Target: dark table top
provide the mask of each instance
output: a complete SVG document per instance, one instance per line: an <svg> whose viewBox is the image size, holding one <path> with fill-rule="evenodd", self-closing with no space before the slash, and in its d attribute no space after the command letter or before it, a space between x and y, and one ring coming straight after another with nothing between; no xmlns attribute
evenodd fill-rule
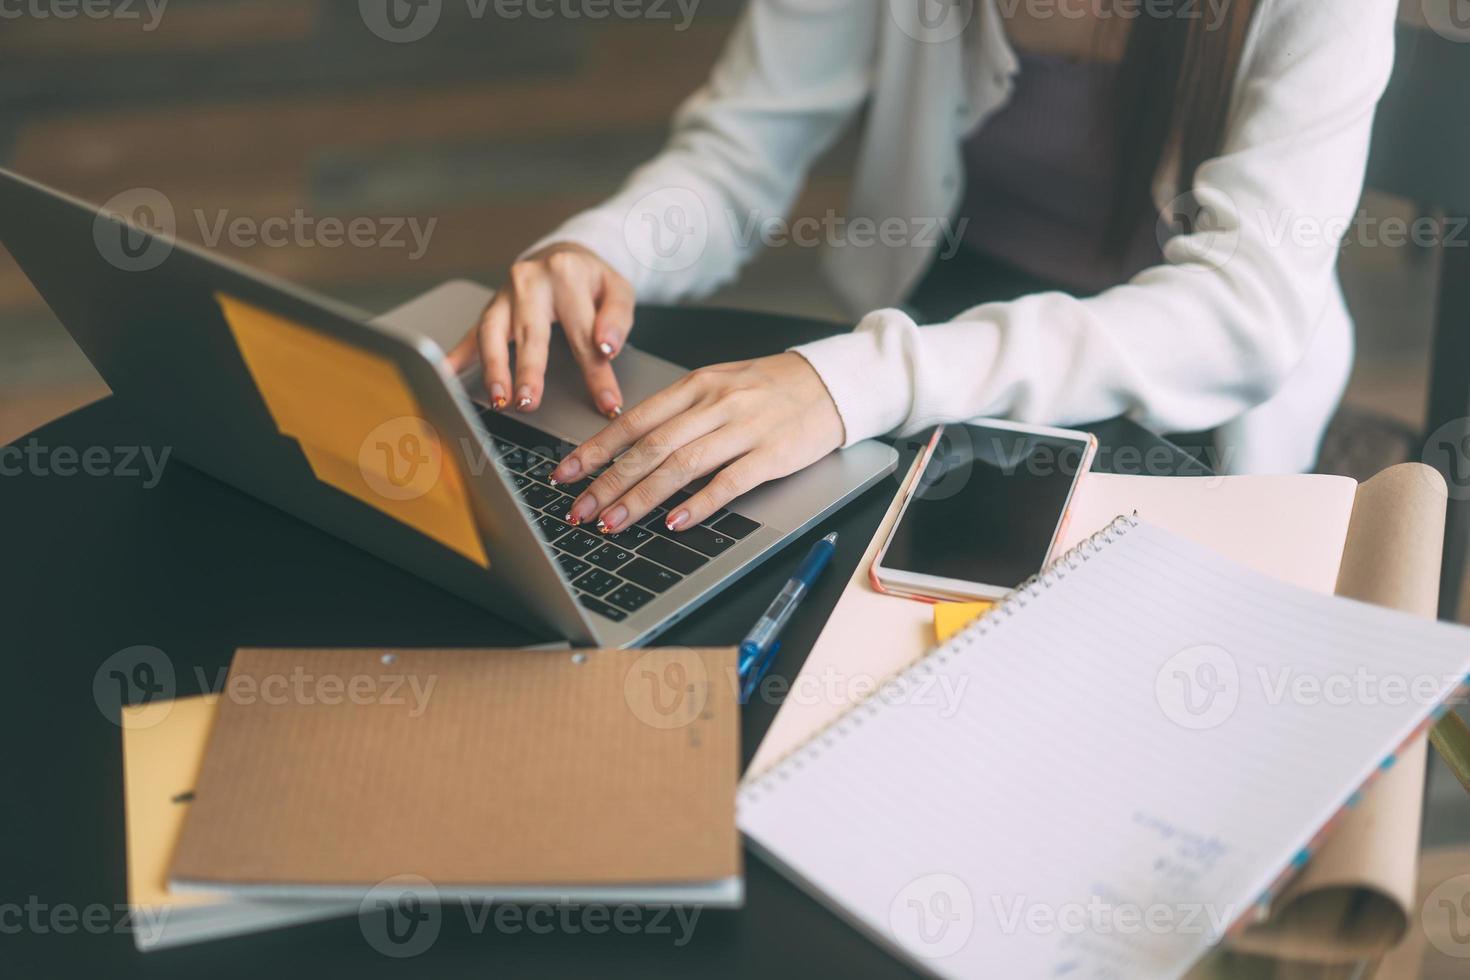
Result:
<svg viewBox="0 0 1470 980"><path fill-rule="evenodd" d="M24 450L106 452L109 474L64 476L31 467L0 478L6 689L0 724L7 752L0 802L0 961L47 975L128 977L271 976L643 976L662 973L714 976L891 976L905 972L900 963L748 853L747 900L741 911L627 912L613 921L555 908L504 920L480 906L438 909L438 938L406 964L380 951L381 919L354 917L148 954L136 953L127 921L120 731L115 720L121 690L106 677L108 658L135 645L162 650L164 673L180 697L220 689L234 649L244 646L496 647L531 642L519 628L176 461L152 484L140 451L163 451L111 397L44 427L14 444ZM732 311L641 309L634 341L646 349L688 366L769 354L840 329L822 322ZM899 470L791 548L794 557L829 529L842 533L836 558L788 628L772 676L794 678L884 513L919 440L907 440ZM658 642L686 646L735 645L788 575L791 561L776 559L755 570ZM1207 473L1180 449L1124 419L1092 425L1101 442L1098 470ZM747 761L778 708L768 699L746 707L741 731Z"/></svg>

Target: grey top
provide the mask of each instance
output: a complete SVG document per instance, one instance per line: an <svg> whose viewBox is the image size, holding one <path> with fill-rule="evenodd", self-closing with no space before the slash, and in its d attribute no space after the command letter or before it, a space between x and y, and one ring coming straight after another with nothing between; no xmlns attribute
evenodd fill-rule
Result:
<svg viewBox="0 0 1470 980"><path fill-rule="evenodd" d="M959 214L968 220L962 240L974 250L1083 293L1094 293L1124 282L1145 268L1163 262L1152 224L1145 225L1123 254L1106 254L1102 247L1117 179L1116 152L1118 135L1109 101L1119 68L1113 63L1020 52L1020 70L1012 99L964 141L968 188Z"/></svg>

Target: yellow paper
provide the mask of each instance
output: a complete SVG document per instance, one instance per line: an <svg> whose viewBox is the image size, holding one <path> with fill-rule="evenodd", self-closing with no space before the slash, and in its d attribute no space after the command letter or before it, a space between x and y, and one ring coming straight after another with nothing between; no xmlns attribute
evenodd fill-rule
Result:
<svg viewBox="0 0 1470 980"><path fill-rule="evenodd" d="M937 641L941 643L946 642L977 617L991 608L993 604L989 602L941 602L934 605L934 627Z"/></svg>
<svg viewBox="0 0 1470 980"><path fill-rule="evenodd" d="M420 407L396 365L385 358L337 340L232 297L216 293L216 298L249 370L279 431L298 442L316 478L413 528L484 567L490 566L469 505L462 473Z"/></svg>
<svg viewBox="0 0 1470 980"><path fill-rule="evenodd" d="M126 836L129 904L136 909L153 909L216 904L223 899L200 893L174 896L168 889L167 874L174 846L182 829L215 716L217 696L175 699L164 716L148 712L149 704L122 708L125 774Z"/></svg>

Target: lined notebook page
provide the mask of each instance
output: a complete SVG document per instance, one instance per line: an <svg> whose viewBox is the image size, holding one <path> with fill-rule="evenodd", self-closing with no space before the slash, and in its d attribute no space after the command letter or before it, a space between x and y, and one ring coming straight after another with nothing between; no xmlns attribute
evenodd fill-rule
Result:
<svg viewBox="0 0 1470 980"><path fill-rule="evenodd" d="M1104 542L1082 546L1040 582L942 647L740 793L739 824L759 850L779 867L910 961L942 976L1113 978L1175 977L1184 971L1306 854L1321 829L1461 685L1470 669L1470 631L1277 583L1159 528L1123 523Z"/></svg>

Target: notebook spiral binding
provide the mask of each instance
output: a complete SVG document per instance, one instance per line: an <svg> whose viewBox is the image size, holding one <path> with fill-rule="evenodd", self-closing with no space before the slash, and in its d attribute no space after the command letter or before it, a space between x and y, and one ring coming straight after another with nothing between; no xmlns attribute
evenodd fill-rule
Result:
<svg viewBox="0 0 1470 980"><path fill-rule="evenodd" d="M862 701L854 704L774 763L764 773L745 784L741 792L754 799L757 793L789 778L788 767L801 768L806 761L817 758L823 749L833 747L837 739L877 714L882 703L902 699L922 675L929 675L964 649L1015 616L1016 612L1074 571L1139 523L1135 512L1131 515L1119 515L1101 529L1079 542L1040 571L1014 588L948 641L933 648L918 658Z"/></svg>

